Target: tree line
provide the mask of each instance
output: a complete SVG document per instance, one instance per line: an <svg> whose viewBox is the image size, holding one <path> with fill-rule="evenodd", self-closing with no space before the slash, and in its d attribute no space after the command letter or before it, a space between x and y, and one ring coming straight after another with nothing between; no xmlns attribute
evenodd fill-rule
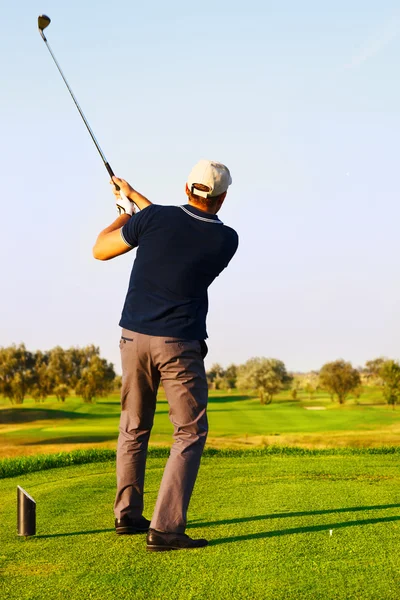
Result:
<svg viewBox="0 0 400 600"><path fill-rule="evenodd" d="M6 347L0 347L0 393L15 404L22 404L26 396L30 395L38 402L45 400L49 395L55 395L62 403L72 391L86 402L92 402L95 397L104 395L112 391L116 375L112 364L100 356L99 348L91 345L81 348L75 347L64 349L58 346L48 351L29 352L23 344Z"/></svg>
<svg viewBox="0 0 400 600"><path fill-rule="evenodd" d="M385 358L379 358L367 361L364 367L353 368L352 364L341 359L324 364L320 371L313 371L309 373L294 374L287 371L283 362L277 359L260 357L256 357L249 360L242 365L231 364L225 370L220 364L216 363L207 371L207 379L210 388L231 390L235 388L252 390L258 393L261 404L268 404L272 402L274 396L284 390L290 390L292 398L296 400L299 391L305 392L311 399L318 390L327 391L330 395L332 400L336 400L342 405L352 393L358 399L363 391L363 386L376 386L381 388L386 402L394 408L400 399L400 362Z"/></svg>
<svg viewBox="0 0 400 600"><path fill-rule="evenodd" d="M278 359L261 357L255 357L240 365L231 364L225 369L216 362L207 372L207 378L210 389L237 389L251 390L257 393L262 404L270 404L276 394L284 390L290 391L291 396L295 401L299 391L306 393L311 399L318 390L326 391L342 405L351 393L358 398L361 394L364 386L380 386L384 397L389 405L395 406L400 400L400 362L391 359L379 358L368 361L364 367L353 368L350 362L339 360L325 364L320 370L304 374L288 372L284 363ZM91 345L82 348L76 347L65 349L58 346L48 351L29 352L23 344L0 348L0 393L15 404L22 404L27 394L39 402L44 400L50 395L55 395L62 403L72 393L80 397L86 402L92 402L95 397L103 396L119 388L121 378L116 376L113 365L100 356L99 348Z"/></svg>

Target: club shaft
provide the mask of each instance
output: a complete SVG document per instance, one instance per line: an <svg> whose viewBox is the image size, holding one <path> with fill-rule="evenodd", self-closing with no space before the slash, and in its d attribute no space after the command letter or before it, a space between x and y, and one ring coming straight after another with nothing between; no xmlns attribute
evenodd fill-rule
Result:
<svg viewBox="0 0 400 600"><path fill-rule="evenodd" d="M48 49L58 69L79 112L95 145L111 178L114 174L114 173L105 156L85 116L72 90L69 85L67 80L56 58L51 49L51 48L43 34L42 33L42 37L45 42Z"/></svg>

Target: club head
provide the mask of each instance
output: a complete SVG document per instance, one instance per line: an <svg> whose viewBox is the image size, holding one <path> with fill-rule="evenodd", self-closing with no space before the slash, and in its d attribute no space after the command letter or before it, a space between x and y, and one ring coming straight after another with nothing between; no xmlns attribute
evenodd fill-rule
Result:
<svg viewBox="0 0 400 600"><path fill-rule="evenodd" d="M42 31L50 24L51 20L48 16L44 15L40 15L38 18L38 27L40 31Z"/></svg>

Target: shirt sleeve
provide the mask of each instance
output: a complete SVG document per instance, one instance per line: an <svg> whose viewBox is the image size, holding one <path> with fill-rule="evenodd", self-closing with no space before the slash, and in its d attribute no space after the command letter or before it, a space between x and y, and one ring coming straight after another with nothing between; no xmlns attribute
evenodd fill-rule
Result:
<svg viewBox="0 0 400 600"><path fill-rule="evenodd" d="M124 242L129 246L133 248L138 247L140 240L140 236L142 235L144 228L149 216L152 211L151 210L154 205L150 205L143 209L139 212L131 216L128 222L122 227L121 232L121 236Z"/></svg>
<svg viewBox="0 0 400 600"><path fill-rule="evenodd" d="M226 257L225 258L225 263L224 268L226 268L238 249L239 239L238 235L236 231L230 228L229 227L229 231L230 235L229 240Z"/></svg>

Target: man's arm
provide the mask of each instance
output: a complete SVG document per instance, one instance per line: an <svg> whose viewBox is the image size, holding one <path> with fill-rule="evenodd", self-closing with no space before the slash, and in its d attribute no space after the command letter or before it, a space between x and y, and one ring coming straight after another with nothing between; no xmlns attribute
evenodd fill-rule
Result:
<svg viewBox="0 0 400 600"><path fill-rule="evenodd" d="M100 233L93 248L93 255L96 259L105 261L125 253L133 248L125 241L122 235L121 229L129 220L134 212L134 204L141 210L152 204L149 200L131 187L129 183L114 176L110 182L113 186L113 192L116 198L117 207L124 212L109 226ZM115 183L120 189L116 190Z"/></svg>
<svg viewBox="0 0 400 600"><path fill-rule="evenodd" d="M123 240L121 233L121 228L128 222L131 217L129 214L122 214L110 225L102 231L100 233L93 248L93 257L99 260L105 261L130 251L133 248Z"/></svg>

